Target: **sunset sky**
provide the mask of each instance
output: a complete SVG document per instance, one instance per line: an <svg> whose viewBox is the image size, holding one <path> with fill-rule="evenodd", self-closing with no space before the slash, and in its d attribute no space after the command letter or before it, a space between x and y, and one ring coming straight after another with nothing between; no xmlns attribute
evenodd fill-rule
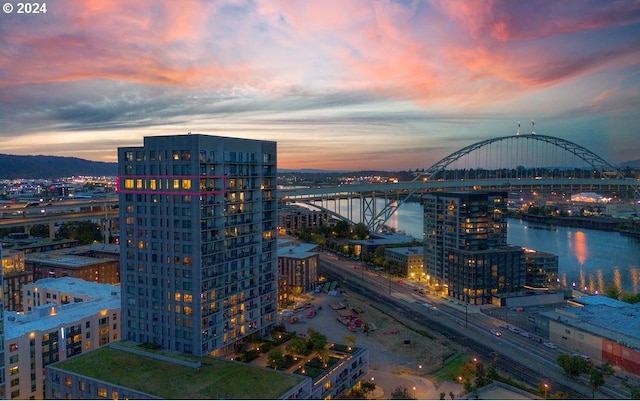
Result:
<svg viewBox="0 0 640 401"><path fill-rule="evenodd" d="M278 168L367 169L396 170L426 168L448 154L480 140L514 134L521 120L524 132L532 118L536 121L535 131L581 144L612 163L640 159L640 2L589 0L510 1L370 1L324 0L184 1L48 0L46 14L34 15L0 12L0 153L26 155L60 155L115 162L118 146L141 146L143 136L196 133L278 141Z"/></svg>

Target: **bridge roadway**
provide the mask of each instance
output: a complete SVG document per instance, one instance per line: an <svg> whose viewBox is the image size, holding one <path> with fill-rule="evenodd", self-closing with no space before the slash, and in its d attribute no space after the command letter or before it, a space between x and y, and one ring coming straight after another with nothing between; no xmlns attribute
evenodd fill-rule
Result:
<svg viewBox="0 0 640 401"><path fill-rule="evenodd" d="M633 194L636 188L640 187L640 180L630 179L537 179L527 178L511 179L488 179L416 181L389 183L278 189L278 200L286 202L309 202L325 200L350 199L359 199L363 202L369 202L361 209L366 212L369 208L369 215L364 216L365 223L372 229L378 229L409 195L441 190L504 190L508 191L519 190L547 192L558 191L574 192L585 191L603 191ZM118 217L118 210L113 207L119 202L117 196L84 201L79 200L54 202L53 204L28 207L22 205L8 204L1 210L0 228L28 227L38 224L52 224L59 222L74 220L106 218L110 219ZM370 201L373 197L385 198L387 202L387 210L377 211L375 203Z"/></svg>
<svg viewBox="0 0 640 401"><path fill-rule="evenodd" d="M426 192L440 190L532 190L540 189L550 191L580 189L592 189L617 190L623 189L632 193L636 187L640 186L640 180L630 179L572 179L524 178L518 179L510 178L508 179L479 179L459 180L413 181L393 183L352 185L302 188L290 188L278 189L278 199L291 201L302 200L315 200L345 197L356 194L369 194L400 193L412 191Z"/></svg>

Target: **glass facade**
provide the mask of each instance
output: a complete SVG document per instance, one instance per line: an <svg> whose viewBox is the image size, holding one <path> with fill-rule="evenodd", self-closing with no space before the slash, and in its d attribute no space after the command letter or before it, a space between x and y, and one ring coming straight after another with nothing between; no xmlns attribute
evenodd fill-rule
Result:
<svg viewBox="0 0 640 401"><path fill-rule="evenodd" d="M121 260L123 339L141 343L153 343L170 350L198 355L209 354L222 355L237 341L256 332L266 334L276 321L277 288L276 211L276 143L272 142L200 135L145 137L143 147L119 148L118 190L120 194Z"/></svg>
<svg viewBox="0 0 640 401"><path fill-rule="evenodd" d="M520 289L525 283L524 255L522 248L506 246L507 231L505 214L507 193L502 192L486 193L476 192L453 192L426 195L424 199L424 228L425 268L430 284L449 295L474 304L490 303L492 294Z"/></svg>

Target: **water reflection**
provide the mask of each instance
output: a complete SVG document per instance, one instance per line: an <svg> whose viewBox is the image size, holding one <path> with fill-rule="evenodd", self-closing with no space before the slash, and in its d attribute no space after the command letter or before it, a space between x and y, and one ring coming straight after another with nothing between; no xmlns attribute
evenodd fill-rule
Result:
<svg viewBox="0 0 640 401"><path fill-rule="evenodd" d="M574 243L575 255L580 265L584 265L585 262L588 256L587 241L585 234L581 231L575 232L575 241Z"/></svg>
<svg viewBox="0 0 640 401"><path fill-rule="evenodd" d="M612 284L625 291L637 293L640 289L640 271L638 261L640 261L640 241L621 236L618 233L558 226L556 230L527 230L528 222L509 218L508 224L507 240L509 244L522 246L559 255L559 275L562 285L571 287L574 282L575 287L581 289L593 287L600 292ZM423 239L423 219L422 204L410 202L403 204L387 224L418 239ZM360 205L358 201L352 203L341 201L336 203L345 216L352 216L356 222L361 218ZM376 204L378 212L386 203L381 198Z"/></svg>

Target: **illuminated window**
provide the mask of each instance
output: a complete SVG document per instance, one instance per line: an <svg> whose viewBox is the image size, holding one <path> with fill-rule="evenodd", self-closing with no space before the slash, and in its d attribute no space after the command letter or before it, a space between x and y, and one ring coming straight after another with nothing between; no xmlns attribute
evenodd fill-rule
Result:
<svg viewBox="0 0 640 401"><path fill-rule="evenodd" d="M186 190L190 190L191 188L191 180L189 179L183 179L182 182L182 188Z"/></svg>
<svg viewBox="0 0 640 401"><path fill-rule="evenodd" d="M18 366L14 366L9 369L9 371L11 376L17 374L19 374L19 368Z"/></svg>
<svg viewBox="0 0 640 401"><path fill-rule="evenodd" d="M134 187L134 180L129 178L127 179L125 179L124 184L125 189L133 189Z"/></svg>
<svg viewBox="0 0 640 401"><path fill-rule="evenodd" d="M187 315L191 315L192 313L192 308L187 306L186 305L183 309L184 314Z"/></svg>
<svg viewBox="0 0 640 401"><path fill-rule="evenodd" d="M193 302L192 301L192 294L184 294L184 302L189 303Z"/></svg>
<svg viewBox="0 0 640 401"><path fill-rule="evenodd" d="M71 387L73 383L72 378L70 376L66 376L65 381L65 383L67 387Z"/></svg>
<svg viewBox="0 0 640 401"><path fill-rule="evenodd" d="M107 398L107 391L105 387L99 386L97 392L99 397Z"/></svg>
<svg viewBox="0 0 640 401"><path fill-rule="evenodd" d="M157 188L157 183L155 179L150 179L150 189L152 190L156 190Z"/></svg>
<svg viewBox="0 0 640 401"><path fill-rule="evenodd" d="M176 301L180 301L181 299L181 293L177 292L174 295L175 302Z"/></svg>
<svg viewBox="0 0 640 401"><path fill-rule="evenodd" d="M112 392L112 398L113 400L117 400L118 398L118 392L114 390Z"/></svg>
<svg viewBox="0 0 640 401"><path fill-rule="evenodd" d="M173 182L173 189L180 189L180 180L178 179L174 179Z"/></svg>

